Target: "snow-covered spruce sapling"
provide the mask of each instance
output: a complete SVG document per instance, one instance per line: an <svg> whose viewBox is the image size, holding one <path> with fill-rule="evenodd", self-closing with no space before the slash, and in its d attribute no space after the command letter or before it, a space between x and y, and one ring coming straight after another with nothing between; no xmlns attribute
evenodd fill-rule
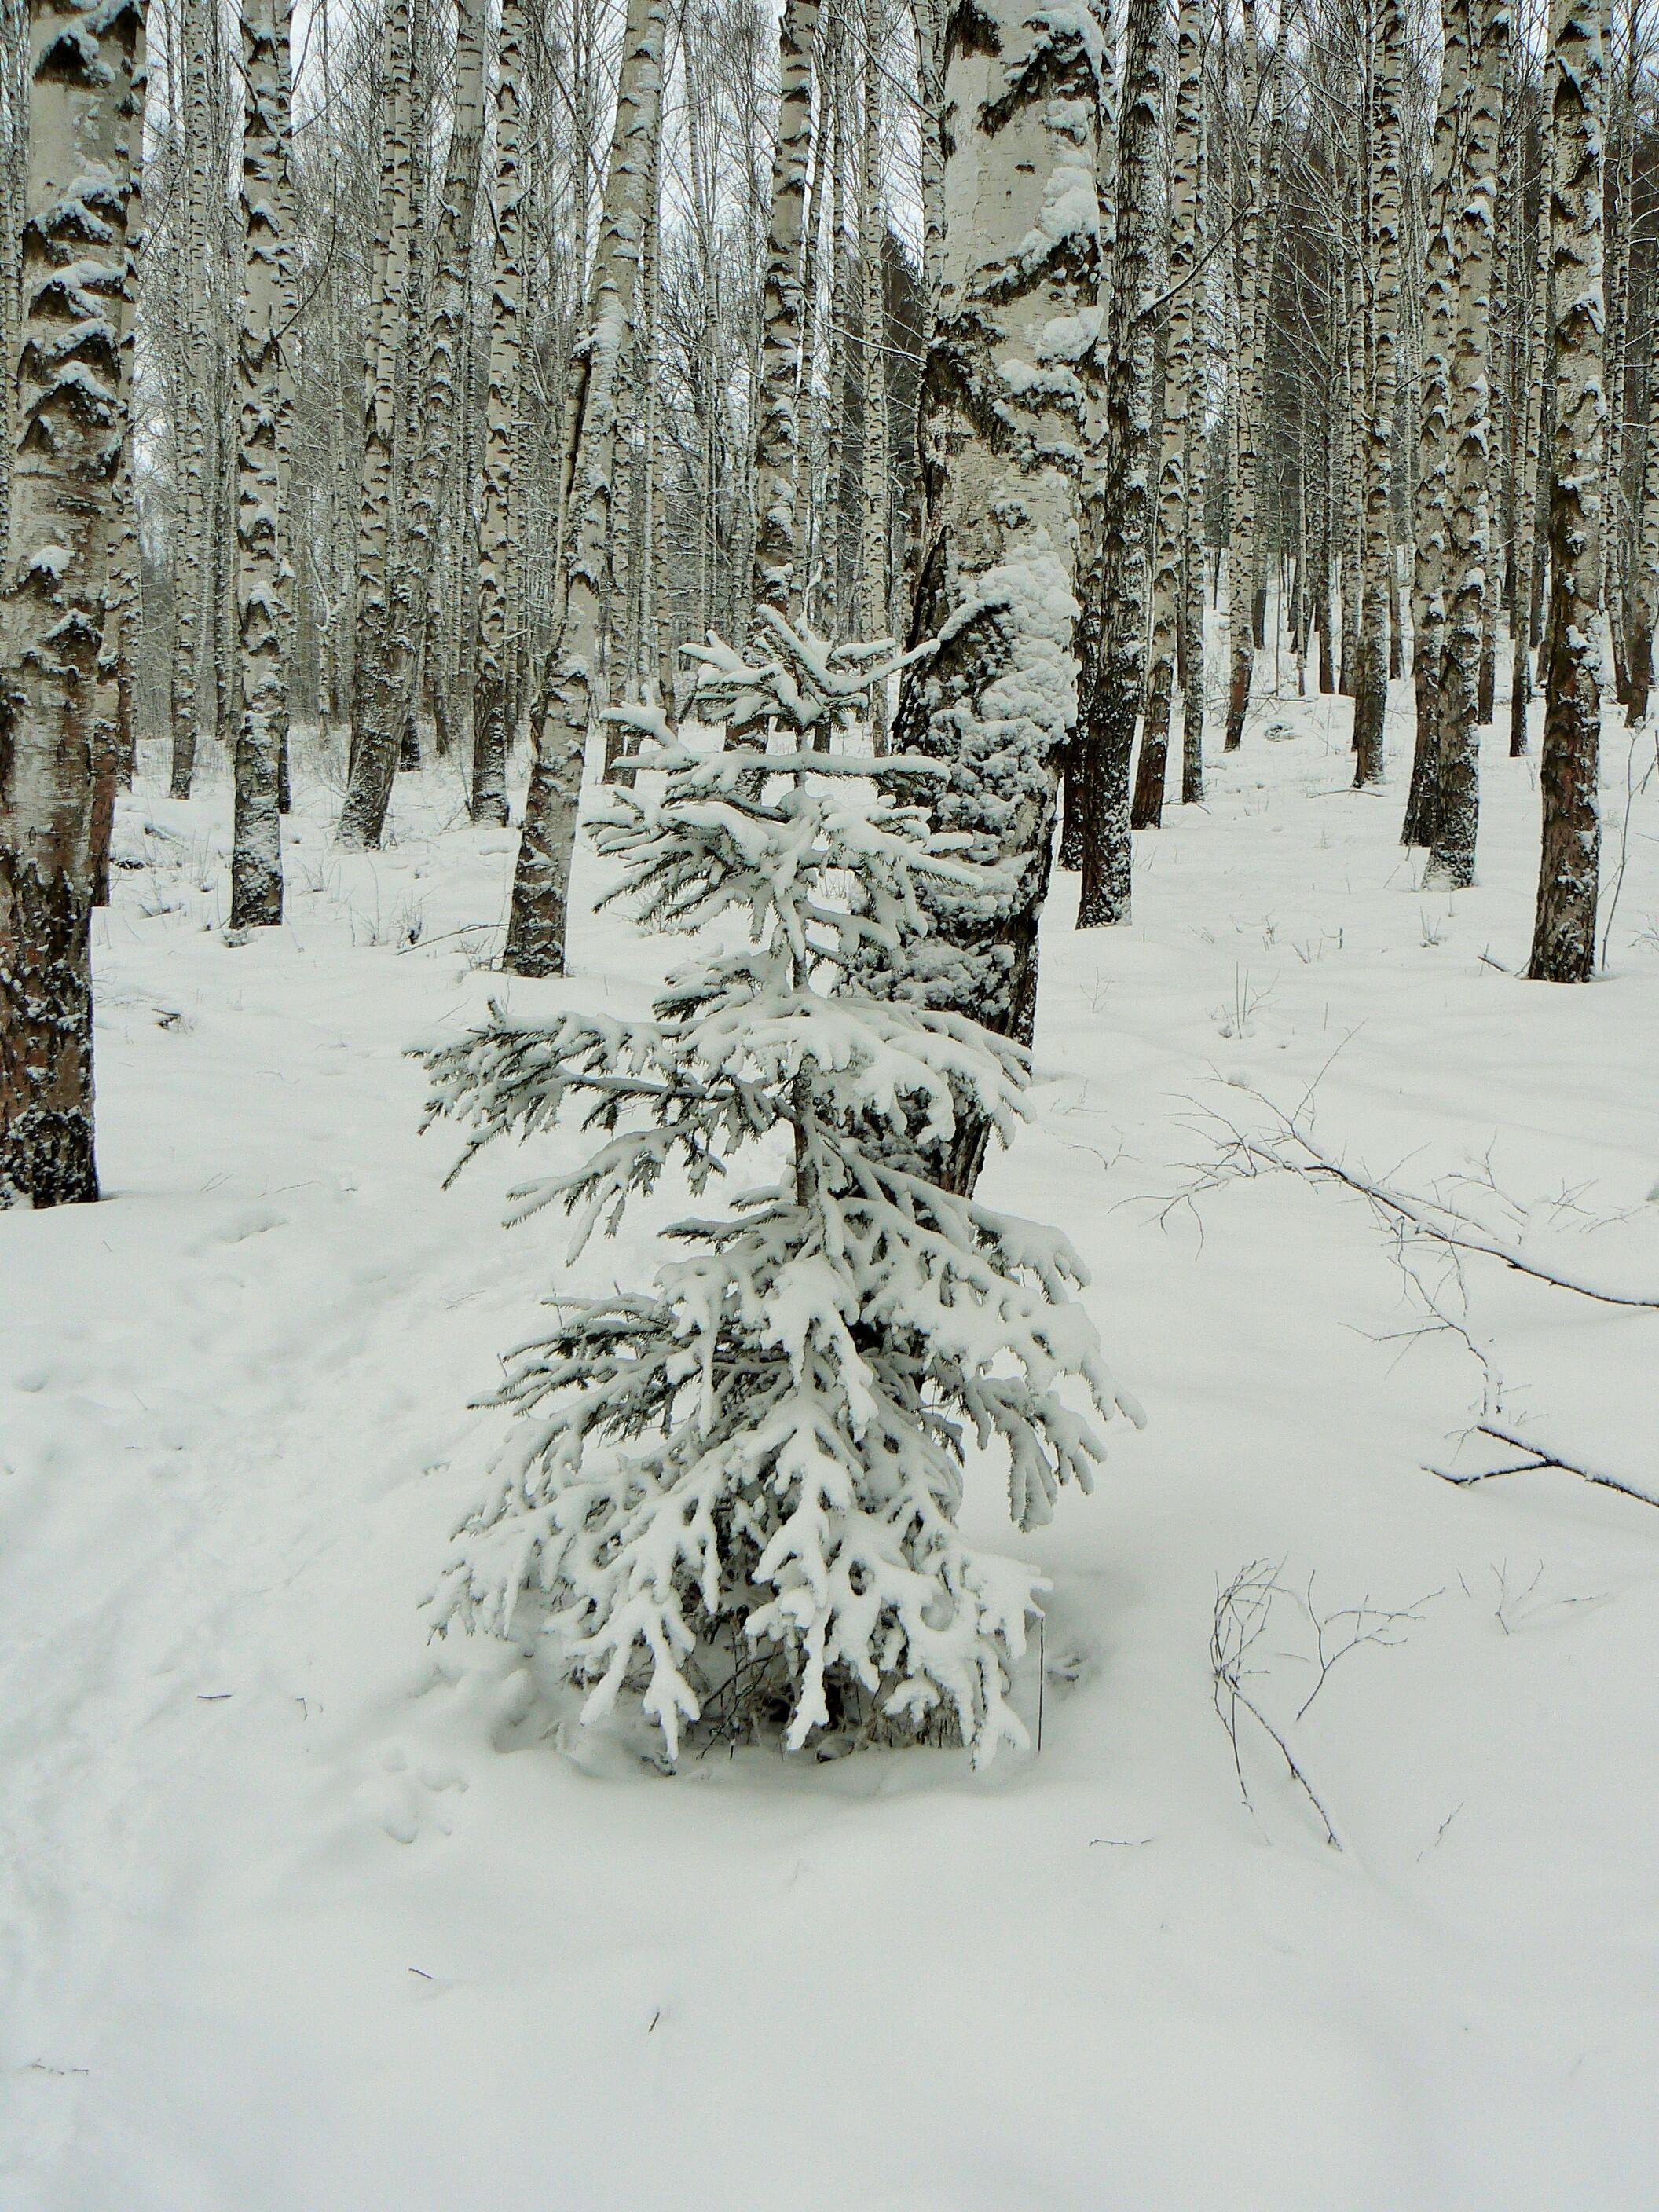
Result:
<svg viewBox="0 0 1659 2212"><path fill-rule="evenodd" d="M642 919L659 928L696 929L746 912L749 940L672 973L650 1020L568 1012L543 1024L494 1018L464 1041L422 1054L434 1082L431 1110L474 1125L462 1163L496 1136L534 1134L574 1109L604 1139L582 1168L518 1193L517 1221L558 1200L575 1220L573 1253L672 1169L700 1200L737 1154L752 1149L769 1171L718 1214L678 1220L665 1232L683 1249L646 1291L556 1305L557 1329L513 1359L497 1401L524 1417L439 1589L439 1619L501 1632L550 1629L563 1678L586 1686L584 1719L600 1719L628 1692L659 1727L672 1759L689 1724L736 1735L781 1727L792 1750L818 1733L963 1741L979 1761L1027 1736L1008 1693L1042 1581L1030 1567L969 1547L957 1528L967 1449L1001 1447L1014 1520L1025 1530L1048 1521L1061 1482L1090 1487L1103 1446L1065 1386L1104 1413L1122 1405L1076 1290L1085 1273L1063 1237L939 1188L926 1170L963 1109L988 1117L1006 1140L1023 1109L1030 1065L1024 1049L956 1012L929 1009L909 985L911 956L925 932L919 879L975 877L917 809L888 795L888 779L938 775L936 763L772 754L762 793L751 754L700 756L665 744L639 763L664 775L659 797L617 793L592 830Z"/></svg>

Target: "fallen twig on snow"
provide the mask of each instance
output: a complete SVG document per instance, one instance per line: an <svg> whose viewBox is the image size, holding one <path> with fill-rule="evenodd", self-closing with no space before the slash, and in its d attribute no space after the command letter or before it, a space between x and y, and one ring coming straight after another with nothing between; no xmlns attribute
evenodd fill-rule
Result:
<svg viewBox="0 0 1659 2212"><path fill-rule="evenodd" d="M1455 1486L1471 1486L1512 1475L1553 1469L1570 1473L1595 1486L1605 1487L1650 1506L1659 1507L1659 1496L1602 1471L1566 1458L1531 1439L1486 1419L1474 1424L1468 1433L1484 1436L1525 1455L1517 1464L1462 1473L1430 1466L1427 1470Z"/></svg>
<svg viewBox="0 0 1659 2212"><path fill-rule="evenodd" d="M1617 1291L1540 1263L1490 1233L1475 1218L1446 1201L1400 1189L1324 1152L1304 1125L1258 1091L1246 1093L1273 1116L1279 1127L1263 1138L1247 1133L1209 1106L1200 1110L1225 1133L1217 1141L1217 1158L1196 1188L1205 1189L1270 1170L1293 1174L1309 1182L1330 1182L1363 1198L1401 1239L1415 1236L1452 1252L1486 1256L1529 1279L1602 1304L1629 1309L1659 1310L1659 1293Z"/></svg>

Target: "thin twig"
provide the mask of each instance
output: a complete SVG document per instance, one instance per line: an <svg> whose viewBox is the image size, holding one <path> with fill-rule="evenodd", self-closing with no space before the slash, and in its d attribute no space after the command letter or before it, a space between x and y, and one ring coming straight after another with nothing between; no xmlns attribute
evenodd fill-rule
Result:
<svg viewBox="0 0 1659 2212"><path fill-rule="evenodd" d="M1595 1486L1605 1487L1638 1502L1659 1508L1659 1496L1599 1469L1587 1468L1488 1419L1475 1423L1470 1433L1480 1434L1526 1455L1515 1464L1463 1474L1431 1466L1426 1470L1455 1486L1471 1486L1516 1474L1547 1470L1568 1472Z"/></svg>

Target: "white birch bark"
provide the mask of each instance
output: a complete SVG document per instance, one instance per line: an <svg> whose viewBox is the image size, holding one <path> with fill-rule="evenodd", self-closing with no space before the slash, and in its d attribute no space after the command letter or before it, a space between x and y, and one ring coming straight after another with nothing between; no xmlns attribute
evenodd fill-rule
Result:
<svg viewBox="0 0 1659 2212"><path fill-rule="evenodd" d="M365 383L354 626L353 752L375 677L386 616L386 594L392 526L393 473L399 350L406 337L411 222L412 31L410 0L387 0L382 28L380 173L365 360Z"/></svg>
<svg viewBox="0 0 1659 2212"><path fill-rule="evenodd" d="M785 0L780 26L780 94L773 163L755 456L756 500L758 515L751 596L754 607L769 606L788 617L797 605L800 586L796 524L797 478L800 463L799 391L801 384L803 312L801 261L809 166L819 0Z"/></svg>
<svg viewBox="0 0 1659 2212"><path fill-rule="evenodd" d="M1439 757L1439 713L1449 536L1451 447L1448 378L1455 307L1455 203L1471 59L1468 0L1445 0L1443 15L1443 55L1425 246L1418 425L1418 474L1413 514L1413 669L1416 722L1413 767L1401 836L1407 845L1428 845L1433 842Z"/></svg>
<svg viewBox="0 0 1659 2212"><path fill-rule="evenodd" d="M592 702L617 432L617 371L637 313L638 275L661 99L667 0L629 0L619 73L617 112L587 306L569 365L567 409L579 426L568 465L568 493L560 502L568 520L562 600L547 689L533 738L532 775L515 874L504 963L517 974L549 975L564 971L568 881L586 738Z"/></svg>
<svg viewBox="0 0 1659 2212"><path fill-rule="evenodd" d="M1380 783L1384 773L1384 732L1389 679L1389 627L1392 559L1392 457L1401 287L1400 247L1401 125L1405 23L1402 0L1378 0L1375 26L1374 96L1369 135L1370 214L1365 296L1367 376L1359 430L1363 462L1360 618L1355 680L1354 739L1356 788Z"/></svg>
<svg viewBox="0 0 1659 2212"><path fill-rule="evenodd" d="M1096 667L1085 671L1079 775L1084 828L1078 927L1121 925L1129 920L1132 890L1130 781L1135 731L1143 692L1151 507L1149 483L1155 301L1158 282L1164 27L1164 0L1131 0L1127 20L1123 108L1118 139L1116 204L1106 360L1104 530L1105 605L1103 650Z"/></svg>
<svg viewBox="0 0 1659 2212"><path fill-rule="evenodd" d="M1008 887L998 898L939 899L940 997L1004 1031L1030 1036L1035 1012L1037 917L1047 890L1060 763L1078 722L1079 543L1085 451L1097 392L1101 246L1096 171L1103 50L1097 24L1080 10L1038 15L1015 0L951 12L945 49L945 238L939 313L923 376L921 456L926 506L911 633L941 646L905 683L896 727L897 750L930 754L946 763L950 781L934 806L940 821L1008 864ZM957 1188L971 1186L983 1151L983 1131L963 1130L951 1164Z"/></svg>
<svg viewBox="0 0 1659 2212"><path fill-rule="evenodd" d="M147 58L144 21L141 9L116 155L128 181L118 339L122 357L122 421L120 453L112 496L103 621L94 716L94 785L91 830L93 903L106 907L110 898L110 851L118 786L131 786L133 765L133 692L139 597L139 552L132 465L132 403L137 256L143 232L142 182ZM0 280L0 290L12 294L9 275Z"/></svg>
<svg viewBox="0 0 1659 2212"><path fill-rule="evenodd" d="M404 404L403 436L410 447L407 495L389 589L384 637L379 643L340 830L341 842L350 849L373 848L380 842L398 758L416 703L418 669L441 514L447 464L459 416L464 377L469 252L483 123L483 64L479 0L458 0L454 106L437 229L432 246L433 301L424 362L407 380L412 392Z"/></svg>
<svg viewBox="0 0 1659 2212"><path fill-rule="evenodd" d="M284 648L289 581L282 551L281 416L284 400L287 240L281 173L289 71L283 52L288 24L271 0L241 0L242 80L246 89L240 202L246 241L239 344L238 601L241 718L235 746L231 928L277 926L283 912L278 785L285 712Z"/></svg>
<svg viewBox="0 0 1659 2212"><path fill-rule="evenodd" d="M173 549L174 635L171 689L172 751L169 794L181 799L191 793L202 719L202 692L211 654L214 563L215 372L220 349L214 307L217 294L214 267L217 211L210 173L213 138L210 64L212 48L204 0L182 0L185 85L182 116L185 167L182 279L186 295L181 306L187 329L188 362L183 434L179 442L177 535Z"/></svg>
<svg viewBox="0 0 1659 2212"><path fill-rule="evenodd" d="M1628 664L1629 695L1626 711L1627 725L1635 727L1646 719L1654 673L1653 642L1656 623L1659 622L1659 302L1650 303L1649 351L1646 367L1646 411L1634 574L1632 580ZM1517 617L1522 605L1522 577L1517 568L1516 592Z"/></svg>
<svg viewBox="0 0 1659 2212"><path fill-rule="evenodd" d="M487 406L479 528L479 610L471 809L473 820L505 823L508 658L507 612L511 574L508 536L516 395L519 382L522 276L522 190L520 173L520 76L523 54L523 0L501 0L495 100L495 239L492 267Z"/></svg>
<svg viewBox="0 0 1659 2212"><path fill-rule="evenodd" d="M1133 818L1137 828L1160 824L1167 771L1168 737L1183 590L1185 544L1189 531L1187 472L1194 343L1197 314L1199 173L1206 0L1180 0L1176 27L1176 97L1172 133L1168 285L1170 293L1157 486L1146 698Z"/></svg>
<svg viewBox="0 0 1659 2212"><path fill-rule="evenodd" d="M93 707L103 617L112 497L124 430L120 331L130 169L123 147L140 19L132 0L28 0L28 157L22 204L21 348L15 365L9 562L0 601L0 1204L49 1205L95 1200L89 938Z"/></svg>
<svg viewBox="0 0 1659 2212"><path fill-rule="evenodd" d="M1242 179L1232 196L1237 228L1235 264L1237 298L1230 537L1227 559L1230 682L1224 745L1229 751L1240 747L1250 694L1254 661L1254 585L1256 554L1256 397L1255 386L1255 348L1261 214L1261 187L1264 139L1263 87L1255 0L1242 0L1243 64Z"/></svg>
<svg viewBox="0 0 1659 2212"><path fill-rule="evenodd" d="M1469 20L1470 74L1455 187L1456 301L1447 380L1451 455L1445 583L1445 637L1439 685L1438 743L1431 854L1424 880L1448 889L1473 884L1479 805L1480 671L1489 562L1489 478L1493 463L1491 364L1500 113L1511 30L1508 0L1474 0Z"/></svg>
<svg viewBox="0 0 1659 2212"><path fill-rule="evenodd" d="M1604 422L1602 333L1604 308L1601 218L1603 27L1600 0L1554 0L1552 43L1553 91L1549 167L1553 289L1551 361L1555 409L1549 468L1550 600L1545 650L1545 721L1540 776L1543 800L1540 865L1529 975L1535 981L1588 982L1594 971L1600 846L1599 766L1600 680L1597 625L1601 532L1601 489Z"/></svg>
<svg viewBox="0 0 1659 2212"><path fill-rule="evenodd" d="M860 175L860 266L862 283L861 396L863 406L858 630L867 641L889 635L888 558L890 545L884 258L886 221L882 190L880 149L883 108L880 61L884 22L883 0L866 0L863 129ZM870 695L871 750L885 748L887 703L884 687L876 686Z"/></svg>
<svg viewBox="0 0 1659 2212"><path fill-rule="evenodd" d="M1545 379L1547 372L1552 252L1548 184L1542 189L1535 240L1527 340L1524 415L1519 432L1514 570L1515 616L1512 629L1510 753L1519 757L1528 750L1528 714L1532 693L1534 580L1539 544L1537 528ZM1546 68L1543 135L1547 151L1553 99L1553 74Z"/></svg>

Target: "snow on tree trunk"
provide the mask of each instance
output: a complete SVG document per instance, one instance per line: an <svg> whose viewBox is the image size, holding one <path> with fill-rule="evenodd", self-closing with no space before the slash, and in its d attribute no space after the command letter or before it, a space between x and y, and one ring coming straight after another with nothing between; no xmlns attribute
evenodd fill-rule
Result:
<svg viewBox="0 0 1659 2212"><path fill-rule="evenodd" d="M1168 736L1179 629L1183 618L1184 551L1190 532L1188 465L1194 347L1200 304L1197 289L1199 167L1206 38L1206 0L1180 0L1176 32L1176 97L1171 149L1170 242L1167 282L1170 295L1158 470L1146 708L1133 814L1133 827L1155 827L1160 824L1167 773Z"/></svg>
<svg viewBox="0 0 1659 2212"><path fill-rule="evenodd" d="M1101 247L1096 168L1103 48L1094 16L1079 9L1032 15L1018 0L999 0L950 15L944 57L946 231L939 313L924 371L920 420L924 512L910 635L939 641L939 654L907 679L896 721L895 744L945 762L949 783L933 804L939 823L1008 862L1008 884L994 896L941 902L937 933L953 959L937 985L946 1000L1001 1033L1030 1037L1035 1014L1038 917L1047 887L1060 759L1078 726L1079 538L1086 441L1097 394ZM953 1187L970 1188L983 1151L984 1131L970 1127L953 1147Z"/></svg>
<svg viewBox="0 0 1659 2212"><path fill-rule="evenodd" d="M532 773L515 874L503 964L520 975L542 975L563 973L568 881L588 726L593 700L616 442L617 375L637 311L637 284L660 101L667 0L629 0L620 67L617 112L599 235L584 323L570 359L565 410L574 430L564 468L569 491L560 501L567 520L559 615L548 683L533 737Z"/></svg>
<svg viewBox="0 0 1659 2212"><path fill-rule="evenodd" d="M246 88L240 194L245 251L239 354L240 414L237 593L240 651L241 724L235 744L231 928L279 925L283 905L277 787L285 713L284 643L288 579L282 559L279 422L284 385L285 237L279 172L286 130L283 114L289 75L281 50L287 27L271 0L241 0L242 79Z"/></svg>
<svg viewBox="0 0 1659 2212"><path fill-rule="evenodd" d="M1370 161L1369 262L1365 286L1367 377L1359 428L1363 460L1364 507L1361 556L1361 607L1355 678L1354 736L1356 788L1382 781L1389 675L1388 635L1392 543L1392 451L1396 385L1396 345L1401 292L1400 242L1401 112L1405 25L1402 0L1380 0L1376 13L1376 60L1368 151Z"/></svg>
<svg viewBox="0 0 1659 2212"><path fill-rule="evenodd" d="M0 617L0 1203L50 1205L95 1200L89 934L94 714L114 486L124 437L120 329L130 166L123 153L140 19L131 0L28 0L28 157L22 208L21 349L15 363L10 485L10 550Z"/></svg>
<svg viewBox="0 0 1659 2212"><path fill-rule="evenodd" d="M1118 143L1115 235L1112 249L1105 392L1104 609L1103 652L1085 681L1079 764L1084 829L1078 927L1110 926L1128 921L1132 892L1130 783L1135 731L1143 694L1149 553L1154 306L1158 281L1164 31L1163 0L1131 0L1127 22L1123 106Z"/></svg>
<svg viewBox="0 0 1659 2212"><path fill-rule="evenodd" d="M1500 110L1512 26L1507 0L1474 0L1469 28L1470 71L1454 187L1456 196L1456 307L1447 381L1451 484L1444 577L1445 630L1441 675L1431 855L1424 880L1449 889L1473 884L1479 806L1479 690L1490 531L1488 481L1493 461L1491 411L1491 362Z"/></svg>
<svg viewBox="0 0 1659 2212"><path fill-rule="evenodd" d="M508 528L519 362L522 270L522 189L520 171L520 78L523 64L523 0L501 0L495 104L495 221L488 361L487 414L479 517L477 663L473 712L474 746L470 803L473 820L504 824L507 818L505 779L509 734L507 724L508 658L507 609L511 562Z"/></svg>
<svg viewBox="0 0 1659 2212"><path fill-rule="evenodd" d="M800 592L796 536L797 477L800 464L799 388L801 382L803 308L801 254L807 179L812 149L812 98L820 0L785 0L780 27L780 95L773 163L755 463L757 527L751 597L755 607L771 606L787 615L793 611Z"/></svg>
<svg viewBox="0 0 1659 2212"><path fill-rule="evenodd" d="M1540 777L1543 798L1540 866L1529 975L1536 981L1587 982L1594 969L1600 838L1598 789L1600 690L1597 591L1601 568L1603 272L1601 240L1603 34L1598 0L1555 0L1552 45L1554 76L1549 168L1554 304L1551 349L1555 410L1550 458L1548 532L1551 586L1545 650L1545 723Z"/></svg>

